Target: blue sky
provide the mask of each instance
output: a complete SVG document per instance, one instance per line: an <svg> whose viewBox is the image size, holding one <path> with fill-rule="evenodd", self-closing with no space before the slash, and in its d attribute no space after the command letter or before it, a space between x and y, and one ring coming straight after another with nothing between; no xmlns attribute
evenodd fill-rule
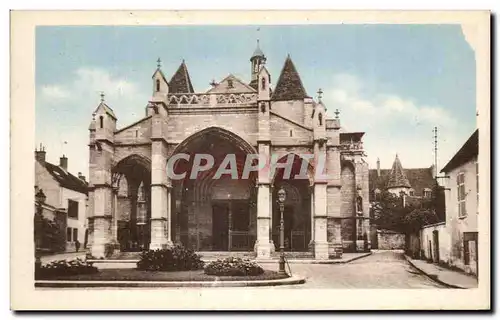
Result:
<svg viewBox="0 0 500 320"><path fill-rule="evenodd" d="M36 27L36 142L46 144L48 161L56 163L63 152L69 157L69 171L88 173L88 126L93 112L99 101L99 91L105 91L107 103L113 108L118 118L118 127L122 127L142 117L151 92L151 76L155 69L157 57L161 57L163 70L169 79L184 58L196 91L206 91L212 79L219 80L231 73L246 81L250 78L250 56L255 48L257 37L267 58L267 66L272 76L272 85L277 79L287 54L291 55L309 95L315 97L319 87L324 91L323 100L331 114L339 108L342 126L348 131L366 131L364 141L370 167L375 168L376 158L380 158L382 168L389 168L397 152L404 167L429 167L433 161L432 128L437 125L439 132L439 168L445 164L476 128L475 65L474 52L466 41L459 25L298 25L294 26L227 26L113 27L109 26L75 27Z"/></svg>

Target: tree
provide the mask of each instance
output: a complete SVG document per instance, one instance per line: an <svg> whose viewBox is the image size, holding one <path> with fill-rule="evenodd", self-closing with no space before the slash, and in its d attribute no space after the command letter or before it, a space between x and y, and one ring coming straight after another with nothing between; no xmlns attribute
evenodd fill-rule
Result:
<svg viewBox="0 0 500 320"><path fill-rule="evenodd" d="M436 184L435 188L430 199L419 199L410 201L406 201L403 207L403 200L401 196L397 196L387 191L378 195L376 202L372 204L372 216L373 222L378 228L391 230L407 234L413 233L419 230L425 225L436 223L443 220L436 212L444 212L442 206L442 188Z"/></svg>

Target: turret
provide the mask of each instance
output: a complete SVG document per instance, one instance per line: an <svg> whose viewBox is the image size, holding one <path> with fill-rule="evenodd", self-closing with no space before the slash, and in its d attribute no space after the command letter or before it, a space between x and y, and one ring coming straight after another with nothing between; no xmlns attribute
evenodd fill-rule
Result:
<svg viewBox="0 0 500 320"><path fill-rule="evenodd" d="M101 100L99 105L93 114L93 119L90 125L89 130L92 137L93 130L95 133L94 139L98 141L101 140L107 141L112 144L114 140L114 133L116 130L116 123L117 119L112 109L105 103L104 98L104 93L101 93Z"/></svg>
<svg viewBox="0 0 500 320"><path fill-rule="evenodd" d="M160 102L161 101L166 102L167 100L167 96L169 92L169 85L161 69L161 60L162 59L158 58L157 63L157 68L154 73L152 77L153 90L152 99L154 101Z"/></svg>
<svg viewBox="0 0 500 320"><path fill-rule="evenodd" d="M326 108L321 100L323 91L320 88L318 91L318 102L315 104L312 119L313 128L314 140L320 142L320 144L326 140Z"/></svg>
<svg viewBox="0 0 500 320"><path fill-rule="evenodd" d="M258 83L259 80L259 76L261 68L265 63L266 62L266 58L259 45L259 40L257 40L257 46L255 50L250 59L251 65L251 80L250 84L254 89L258 89L259 84L261 83Z"/></svg>

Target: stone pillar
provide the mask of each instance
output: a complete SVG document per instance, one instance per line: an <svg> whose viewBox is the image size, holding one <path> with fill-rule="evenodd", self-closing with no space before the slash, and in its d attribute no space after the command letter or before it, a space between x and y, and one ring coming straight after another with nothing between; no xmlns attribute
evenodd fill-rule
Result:
<svg viewBox="0 0 500 320"><path fill-rule="evenodd" d="M171 182L167 176L167 171L166 144L164 140L154 140L152 144L151 197L151 236L150 249L154 250L166 248L173 245L170 233L170 202Z"/></svg>
<svg viewBox="0 0 500 320"><path fill-rule="evenodd" d="M257 238L254 249L256 251L257 257L261 259L265 258L269 258L272 250L271 246L271 242L269 238L270 223L271 221L269 206L270 200L270 195L269 184L258 184L257 207Z"/></svg>
<svg viewBox="0 0 500 320"><path fill-rule="evenodd" d="M310 230L311 236L309 244L309 251L313 252L314 253L314 208L314 188L312 185L310 188Z"/></svg>
<svg viewBox="0 0 500 320"><path fill-rule="evenodd" d="M115 251L116 250L120 250L120 245L118 241L118 188L114 186L113 191L113 208L112 212L113 212L112 218L111 235L111 243L113 246Z"/></svg>
<svg viewBox="0 0 500 320"><path fill-rule="evenodd" d="M101 141L98 148L94 143L90 147L90 162L89 164L91 193L92 211L88 222L93 225L93 228L90 252L95 258L104 258L110 256L113 248L111 243L112 239L112 222L114 193L112 187L112 183L111 166L114 149L113 145L105 141Z"/></svg>
<svg viewBox="0 0 500 320"><path fill-rule="evenodd" d="M326 183L320 183L316 182L314 186L314 244L314 255L315 259L323 260L329 258L328 250L327 231L327 218L326 195Z"/></svg>
<svg viewBox="0 0 500 320"><path fill-rule="evenodd" d="M92 256L96 258L103 258L109 256L112 236L111 230L112 228L112 201L113 193L111 187L100 186L94 190L95 203L94 208L94 214L91 218L93 221L93 235L91 251Z"/></svg>

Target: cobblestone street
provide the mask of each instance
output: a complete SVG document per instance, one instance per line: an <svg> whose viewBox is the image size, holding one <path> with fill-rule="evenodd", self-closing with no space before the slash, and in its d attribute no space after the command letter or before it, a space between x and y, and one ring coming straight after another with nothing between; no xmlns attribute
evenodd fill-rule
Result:
<svg viewBox="0 0 500 320"><path fill-rule="evenodd" d="M409 265L402 253L389 251L385 252L375 252L370 256L345 264L320 265L318 264L290 264L293 274L307 277L306 283L302 285L286 286L280 286L275 288L294 288L298 289L303 288L360 288L365 289L374 288L381 289L385 288L389 289L394 288L444 288L443 286L431 280ZM267 264L263 264L264 268L272 270L277 269L277 265Z"/></svg>

